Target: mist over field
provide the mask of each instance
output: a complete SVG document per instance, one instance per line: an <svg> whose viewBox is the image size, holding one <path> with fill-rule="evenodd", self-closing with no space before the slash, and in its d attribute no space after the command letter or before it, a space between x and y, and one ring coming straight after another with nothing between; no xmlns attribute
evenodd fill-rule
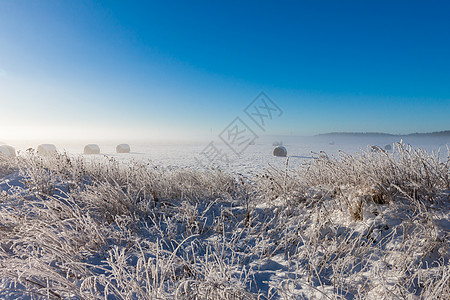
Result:
<svg viewBox="0 0 450 300"><path fill-rule="evenodd" d="M0 0L0 299L440 299L450 299L450 86L450 32L449 5L444 2L307 2L217 2L199 1L149 2Z"/></svg>

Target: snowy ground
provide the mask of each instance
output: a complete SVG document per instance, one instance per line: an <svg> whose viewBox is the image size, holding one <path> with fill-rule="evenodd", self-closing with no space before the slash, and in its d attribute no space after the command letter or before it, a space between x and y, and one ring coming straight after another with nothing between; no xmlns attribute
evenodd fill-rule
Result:
<svg viewBox="0 0 450 300"><path fill-rule="evenodd" d="M200 167L194 158L206 145L132 145L132 154L114 154L114 144L101 145L103 156L78 156L83 146L65 145L70 155L44 158L23 152L16 160L0 160L0 298L141 299L351 299L357 298L378 299L406 298L415 299L448 299L450 295L449 239L450 235L450 212L449 163L446 150L440 158L401 144L394 154L359 152L367 143L363 143L284 143L289 152L289 170L285 169L286 159L273 157L271 143L257 143L220 171ZM340 149L352 155L336 159L322 155L311 158L311 151L319 153L322 149L335 156ZM422 147L430 151L443 146L438 143L423 143Z"/></svg>
<svg viewBox="0 0 450 300"><path fill-rule="evenodd" d="M146 162L150 162L154 165L169 167L187 167L197 169L218 166L222 169L234 174L244 174L260 172L268 167L285 168L286 159L272 156L274 147L272 143L283 139L264 137L257 140L255 145L251 145L238 156L224 144L213 139L216 146L227 155L229 161L225 163L217 160L211 162L202 153L210 141L190 143L184 143L138 142L130 143L132 153L126 154L117 154L115 147L121 142L100 142L101 156L105 155L123 161L135 160ZM338 139L309 137L307 138L285 137L283 143L288 152L289 162L289 168L298 169L315 155L322 151L330 155L338 156L341 151L351 154L366 150L368 145L378 145L383 148L388 145L401 141L395 138L368 138L350 139L342 138ZM411 138L403 142L411 144L413 147L423 149L431 153L440 151L444 160L447 154L447 145L450 145L450 140L443 138ZM59 151L76 155L83 154L83 147L90 142L60 142L56 141L55 145ZM20 141L11 143L17 150L24 151L29 148L37 148L38 143L45 143L49 141Z"/></svg>

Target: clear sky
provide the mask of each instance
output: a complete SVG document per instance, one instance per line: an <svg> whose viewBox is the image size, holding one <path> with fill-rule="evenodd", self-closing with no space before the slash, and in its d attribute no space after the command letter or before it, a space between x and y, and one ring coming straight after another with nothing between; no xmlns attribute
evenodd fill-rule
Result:
<svg viewBox="0 0 450 300"><path fill-rule="evenodd" d="M309 135L333 131L370 131L396 133L425 132L450 129L450 3L445 1L259 1L67 1L0 0L0 140L16 138L182 138L220 133L261 91L266 92L285 113L269 125L266 133Z"/></svg>

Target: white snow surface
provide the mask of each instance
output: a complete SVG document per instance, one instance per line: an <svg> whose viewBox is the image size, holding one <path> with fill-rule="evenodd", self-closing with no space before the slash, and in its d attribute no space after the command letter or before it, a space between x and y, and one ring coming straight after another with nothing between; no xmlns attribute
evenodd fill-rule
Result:
<svg viewBox="0 0 450 300"><path fill-rule="evenodd" d="M213 139L215 146L227 155L228 160L210 160L202 153L210 142L180 143L172 142L168 143L156 142L136 142L127 144L131 149L130 153L117 153L118 144L114 142L104 142L96 144L88 144L87 147L94 152L101 150L101 154L118 160L125 161L131 160L149 162L154 165L169 167L187 167L197 169L216 167L234 174L245 174L259 172L271 167L286 168L286 162L289 168L296 169L322 152L337 157L342 152L351 154L360 152L362 150L368 150L369 145L377 145L384 149L385 145L401 141L397 139L381 138L365 138L346 140L335 139L332 144L325 138L320 139L311 137L300 139L294 138L284 140L283 147L287 149L288 157L273 157L273 151L277 146L273 146L270 138L259 138L254 145L250 145L238 156L225 144ZM439 152L443 160L448 154L447 149L450 145L450 141L444 138L434 139L411 139L402 141L406 143L429 152ZM55 148L60 152L65 152L76 155L84 154L84 142L59 142ZM33 146L33 142L20 142L12 145L17 149L23 151Z"/></svg>
<svg viewBox="0 0 450 300"><path fill-rule="evenodd" d="M449 277L448 273L432 273L434 269L427 269L425 264L439 254L446 258L442 262L448 264L449 259L448 246L440 244L428 252L407 252L405 248L415 246L404 242L406 235L418 233L415 243L426 243L426 223L432 225L433 230L429 232L437 242L450 238L450 204L448 198L428 208L434 212L431 219L425 222L409 213L409 205L369 204L364 207L362 221L351 220L345 209L321 190L311 189L303 196L312 199L327 199L320 208L293 198L277 198L270 202L253 203L251 208L253 224L264 221L266 225L239 226L229 235L236 236L234 253L225 251L225 239L220 232L233 224L233 219L245 215L247 207L224 199L194 204L184 199L179 200L176 208L164 208L166 216L152 216L159 219L161 228L182 244L187 257L197 247L204 247L198 240L201 235L210 245L198 253L204 254L213 251L217 261L202 261L203 257L191 257L193 265L202 265L211 283L220 286L225 290L232 286L237 289L248 275L251 284L243 287L255 293L263 293L262 299L352 299L360 291L368 290L366 294L368 299L389 299L393 294L398 295L403 293L413 300L418 297L399 282L404 274L397 267L417 264L414 270L423 268L422 277L417 279L419 284ZM149 162L151 166L162 166L168 169L189 169L200 170L218 168L235 176L254 176L272 168L280 170L297 169L324 151L331 156L338 156L341 151L352 154L368 148L365 142L349 144L321 142L313 143L283 143L289 154L287 158L274 157L272 143L258 143L251 145L239 157L226 150L230 155L229 162L210 162L204 159L201 154L207 144L130 144L133 150L130 154L115 153L115 143L100 144L102 157L84 157L88 159L112 159L125 163L133 161ZM0 179L0 209L7 209L8 190L20 185L23 174L14 173ZM428 143L415 145L429 151L442 151L443 161L447 158L446 145L441 143ZM342 186L349 203L356 202L364 197L366 191L362 188L346 192ZM58 151L66 151L72 155L83 155L83 146L66 144L58 146ZM121 258L120 251L126 251L126 246L117 245L117 249L109 249L110 259L123 260L117 264L127 264L125 256ZM0 280L0 295L10 299L23 296L19 293L7 293L6 288L10 282ZM157 240L158 233L150 230L141 239ZM101 259L96 256L82 262L97 264ZM292 252L279 248L282 244L286 247L298 247ZM187 221L192 227L183 227L185 220L189 215L192 219ZM135 263L137 258L130 255L127 259ZM187 280L183 288L193 289ZM234 263L234 255L240 259L240 263ZM255 253L245 253L251 246ZM123 224L131 221L124 217ZM179 259L169 256L169 261ZM226 145L218 144L221 148L226 149ZM340 274L337 278L329 274ZM282 228L276 224L286 224ZM1 245L5 249L11 245ZM343 253L353 253L346 257ZM413 257L405 257L405 252ZM386 143L379 142L383 148ZM184 266L180 259L179 266ZM4 218L0 224L7 222ZM23 145L22 151L28 147Z"/></svg>

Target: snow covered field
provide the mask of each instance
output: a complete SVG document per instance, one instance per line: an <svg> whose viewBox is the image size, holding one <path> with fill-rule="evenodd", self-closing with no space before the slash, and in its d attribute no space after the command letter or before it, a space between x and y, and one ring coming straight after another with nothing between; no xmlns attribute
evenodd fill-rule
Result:
<svg viewBox="0 0 450 300"><path fill-rule="evenodd" d="M445 141L419 141L412 148L404 144L395 145L394 152L367 152L367 140L357 142L323 141L303 142L284 140L290 159L286 170L286 158L272 157L273 145L266 140L252 145L238 158L213 170L199 165L195 159L206 145L132 145L131 154L114 154L115 144L100 144L102 155L82 156L83 145L62 145L69 154L43 157L24 151L15 159L0 158L0 298L129 299L380 299L406 298L413 299L448 299L450 295L449 239L450 235L450 166ZM418 146L429 151L441 149L441 157L417 149ZM370 141L384 147L389 141ZM13 145L22 150L32 146ZM347 152L339 157L339 149Z"/></svg>
<svg viewBox="0 0 450 300"><path fill-rule="evenodd" d="M224 144L214 141L218 148L228 155L229 163L224 163L219 161L209 162L207 158L201 154L210 141L190 143L175 143L139 142L131 143L131 153L120 154L116 153L116 145L121 142L99 142L101 152L100 156L107 156L122 161L128 161L132 160L146 162L159 166L172 167L187 167L197 169L204 169L205 167L218 166L222 169L233 174L246 174L264 171L269 165L278 168L285 168L286 159L273 156L273 141L279 141L275 138L263 137L256 141L255 145L250 145L239 157L235 154ZM393 145L393 143L400 142L400 138L337 138L328 138L306 137L301 138L295 137L285 137L283 142L288 151L289 161L289 168L298 169L306 162L310 160L315 153L325 152L329 155L338 156L341 151L350 154L356 153L362 150L368 150L367 145L377 145L383 148L387 145ZM402 142L412 145L412 147L423 149L429 152L440 150L442 158L445 159L447 153L447 145L450 145L450 138L412 138ZM59 152L66 152L73 155L82 155L84 146L87 142L60 142L55 144ZM40 141L20 141L12 144L19 150L23 152L30 148L36 149Z"/></svg>

